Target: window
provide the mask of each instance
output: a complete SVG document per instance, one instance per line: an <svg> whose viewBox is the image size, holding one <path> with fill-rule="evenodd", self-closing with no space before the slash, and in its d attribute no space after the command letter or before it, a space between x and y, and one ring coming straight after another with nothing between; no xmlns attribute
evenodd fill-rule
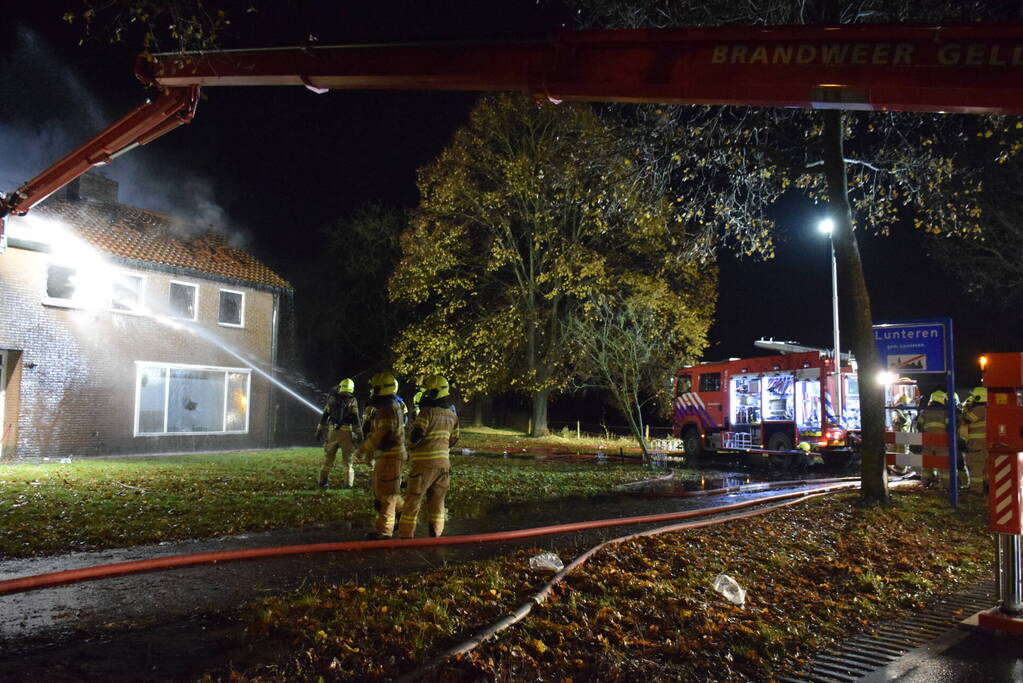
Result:
<svg viewBox="0 0 1023 683"><path fill-rule="evenodd" d="M142 276L126 273L119 273L114 276L112 283L111 308L116 311L122 311L135 312L141 310L143 303L143 286L144 280Z"/></svg>
<svg viewBox="0 0 1023 683"><path fill-rule="evenodd" d="M175 317L191 320L196 320L198 286L193 284L173 281L171 281L169 292L169 304L170 314Z"/></svg>
<svg viewBox="0 0 1023 683"><path fill-rule="evenodd" d="M76 289L76 276L77 272L74 267L55 264L51 264L47 267L46 290L46 302L67 305L73 305Z"/></svg>
<svg viewBox="0 0 1023 683"><path fill-rule="evenodd" d="M677 376L675 393L676 397L682 394L692 392L692 379L690 374L686 374Z"/></svg>
<svg viewBox="0 0 1023 683"><path fill-rule="evenodd" d="M135 429L136 435L150 435L196 433L248 433L248 408L251 373L246 369L143 363L138 363Z"/></svg>
<svg viewBox="0 0 1023 683"><path fill-rule="evenodd" d="M219 296L219 311L218 320L219 324L227 326L242 327L244 323L244 293L239 291L225 290L221 288Z"/></svg>
<svg viewBox="0 0 1023 683"><path fill-rule="evenodd" d="M699 392L710 392L719 391L721 387L721 373L707 373L700 375L699 381Z"/></svg>

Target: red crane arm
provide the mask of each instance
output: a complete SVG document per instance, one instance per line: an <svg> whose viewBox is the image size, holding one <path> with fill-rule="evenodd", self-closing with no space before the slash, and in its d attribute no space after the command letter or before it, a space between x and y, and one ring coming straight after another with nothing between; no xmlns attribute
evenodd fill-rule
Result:
<svg viewBox="0 0 1023 683"><path fill-rule="evenodd" d="M23 212L93 165L106 162L135 144L143 144L193 118L200 86L241 85L303 85L315 89L508 90L556 100L646 102L981 113L1023 113L1023 23L949 25L855 25L832 27L716 27L683 29L562 32L540 39L490 43L325 46L157 55L138 59L135 72L143 82L164 88L164 94L134 111L13 193L0 198L0 216Z"/></svg>
<svg viewBox="0 0 1023 683"><path fill-rule="evenodd" d="M8 195L0 197L0 219L8 214L23 215L33 206L72 180L80 176L93 166L107 163L117 156L139 145L143 145L179 126L190 122L194 115L200 89L196 86L176 88L168 88L164 93L140 106L107 128L99 134Z"/></svg>
<svg viewBox="0 0 1023 683"><path fill-rule="evenodd" d="M330 89L507 90L560 100L610 101L992 113L1023 113L1023 23L1002 24L916 25L853 25L834 27L720 27L681 29L562 32L540 39L501 43L470 43L334 46L227 51L192 55L166 54L137 64L137 73L144 82L176 87L192 85L301 85Z"/></svg>

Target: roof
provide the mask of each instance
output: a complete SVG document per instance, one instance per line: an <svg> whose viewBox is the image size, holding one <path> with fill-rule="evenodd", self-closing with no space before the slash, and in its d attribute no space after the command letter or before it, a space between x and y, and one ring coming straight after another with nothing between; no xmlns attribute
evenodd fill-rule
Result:
<svg viewBox="0 0 1023 683"><path fill-rule="evenodd" d="M74 228L77 235L102 252L120 258L151 263L256 285L278 288L290 288L289 283L247 251L231 246L224 234L163 214L117 203L75 200L54 196L35 208L35 212L57 218Z"/></svg>

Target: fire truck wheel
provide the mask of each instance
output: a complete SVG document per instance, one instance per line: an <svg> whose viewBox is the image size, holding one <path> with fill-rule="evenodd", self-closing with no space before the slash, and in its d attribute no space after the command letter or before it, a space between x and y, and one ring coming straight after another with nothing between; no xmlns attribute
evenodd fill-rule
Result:
<svg viewBox="0 0 1023 683"><path fill-rule="evenodd" d="M690 428L683 433L682 438L682 442L683 450L686 462L689 463L696 461L699 457L701 453L700 435L696 429Z"/></svg>
<svg viewBox="0 0 1023 683"><path fill-rule="evenodd" d="M769 437L767 445L767 449L771 451L789 451L793 450L793 443L791 437L782 432L776 432ZM796 464L795 456L788 454L772 454L769 456L772 467L780 469L793 468Z"/></svg>

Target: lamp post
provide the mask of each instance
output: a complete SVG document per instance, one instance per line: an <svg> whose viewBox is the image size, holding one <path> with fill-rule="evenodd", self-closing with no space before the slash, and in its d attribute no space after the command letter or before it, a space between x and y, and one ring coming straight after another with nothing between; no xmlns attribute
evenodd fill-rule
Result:
<svg viewBox="0 0 1023 683"><path fill-rule="evenodd" d="M834 229L834 221L830 218L825 218L818 222L818 229L823 233L828 235L831 251L832 296L834 361L834 384L833 405L838 426L843 426L841 372L841 360L838 303L837 265L832 234Z"/></svg>

